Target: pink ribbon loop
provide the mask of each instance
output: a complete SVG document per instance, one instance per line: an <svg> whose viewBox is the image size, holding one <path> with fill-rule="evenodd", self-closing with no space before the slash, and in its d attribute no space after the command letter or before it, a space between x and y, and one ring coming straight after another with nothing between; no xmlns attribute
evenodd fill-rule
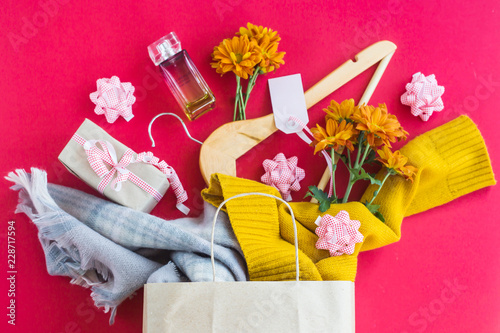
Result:
<svg viewBox="0 0 500 333"><path fill-rule="evenodd" d="M160 201L163 195L128 169L129 164L142 163L150 164L156 167L165 175L171 186L177 199L176 207L186 215L189 213L189 208L183 204L188 198L187 194L182 185L174 169L165 162L154 156L152 152L145 152L138 154L134 159L134 151L130 149L126 150L118 162L116 151L109 141L101 140L86 140L77 134L74 134L72 139L83 146L90 166L101 179L98 185L97 190L102 194L105 188L110 184L115 191L120 191L122 187L122 183L129 180L137 186L153 196L156 201ZM97 145L101 145L101 150Z"/></svg>
<svg viewBox="0 0 500 333"><path fill-rule="evenodd" d="M295 124L299 124L300 131L296 133L300 138L308 144L309 144L313 141L308 137L307 137L306 133L313 137L313 133L307 127L305 123L304 123L298 118L294 116L290 116L289 120L287 121L291 122L291 125L295 126ZM321 152L324 157L331 172L333 167L331 156L323 150ZM328 196L331 197L333 193L333 186L332 179L330 179L329 186L329 191Z"/></svg>
<svg viewBox="0 0 500 333"><path fill-rule="evenodd" d="M176 172L173 167L169 165L164 161L157 162L159 159L156 158L156 162L154 159L151 163L157 167L161 172L165 174L170 183L172 189L177 199L176 207L183 212L187 211L185 214L189 213L189 209L183 204L188 198L187 193L184 189ZM147 153L152 155L152 152Z"/></svg>
<svg viewBox="0 0 500 333"><path fill-rule="evenodd" d="M144 153L139 153L136 160L139 162L141 162L154 165L156 166L160 162L159 158L155 157L152 152L142 152Z"/></svg>

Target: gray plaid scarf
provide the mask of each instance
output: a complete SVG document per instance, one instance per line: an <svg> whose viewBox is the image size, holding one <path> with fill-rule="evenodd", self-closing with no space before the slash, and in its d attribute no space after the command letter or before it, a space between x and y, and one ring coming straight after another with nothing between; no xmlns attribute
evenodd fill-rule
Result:
<svg viewBox="0 0 500 333"><path fill-rule="evenodd" d="M166 220L121 206L74 189L47 183L47 177L44 171L32 167L30 175L23 170L9 173L7 179L15 183L12 189L19 190L19 202L16 212L24 212L37 226L39 239L45 254L47 269L50 275L68 276L72 278L71 282L92 289L91 295L97 307L103 307L105 312L111 310L110 325L114 320L117 306L146 283L178 282L183 281L212 281L212 269L210 257L210 245L212 221L216 208L206 203L203 215L197 218L183 218L175 220ZM217 281L238 281L247 280L246 266L238 243L231 227L227 214L220 213L216 224L214 254L217 266Z"/></svg>

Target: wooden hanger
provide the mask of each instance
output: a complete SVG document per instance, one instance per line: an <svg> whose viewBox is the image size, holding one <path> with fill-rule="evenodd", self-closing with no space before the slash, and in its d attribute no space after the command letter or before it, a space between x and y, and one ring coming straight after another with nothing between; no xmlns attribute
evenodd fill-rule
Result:
<svg viewBox="0 0 500 333"><path fill-rule="evenodd" d="M259 118L228 123L221 126L213 132L204 142L201 149L199 162L202 175L207 185L209 184L211 175L218 172L236 177L236 160L279 129L275 128L273 113ZM364 49L355 56L355 61L349 60L329 74L305 92L306 105L308 109L357 76L376 63L380 62L360 101L367 102L373 93L382 75L397 47L391 41L380 41ZM329 178L324 181L326 186Z"/></svg>

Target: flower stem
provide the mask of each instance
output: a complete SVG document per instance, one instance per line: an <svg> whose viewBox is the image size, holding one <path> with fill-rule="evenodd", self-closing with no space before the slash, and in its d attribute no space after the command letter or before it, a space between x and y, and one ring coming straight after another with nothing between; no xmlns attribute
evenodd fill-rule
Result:
<svg viewBox="0 0 500 333"><path fill-rule="evenodd" d="M235 115L234 119L237 120L242 120L246 119L244 111L244 106L243 95L242 91L241 78L240 77L236 75L237 85L236 95L235 104Z"/></svg>
<svg viewBox="0 0 500 333"><path fill-rule="evenodd" d="M362 147L364 136L364 131L361 131L361 132L358 139L359 140L358 145L357 158L356 156L355 166L353 167L358 168L359 166L359 162L361 154Z"/></svg>
<svg viewBox="0 0 500 333"><path fill-rule="evenodd" d="M384 178L381 184L377 190L375 191L373 196L370 202L369 201L369 205L371 205L377 196L385 182L391 174L392 174L390 170L387 170L387 173Z"/></svg>
<svg viewBox="0 0 500 333"><path fill-rule="evenodd" d="M331 177L333 190L334 199L337 199L336 189L335 182L335 173L337 165L336 166L335 159L335 151L332 147L331 150L332 169Z"/></svg>
<svg viewBox="0 0 500 333"><path fill-rule="evenodd" d="M366 143L366 148L360 163L360 166L363 166L364 163L368 154L371 150L371 148L367 141Z"/></svg>
<svg viewBox="0 0 500 333"><path fill-rule="evenodd" d="M254 87L258 76L260 72L260 67L258 67L254 69L254 74L250 76L250 78L247 86L244 101L242 97L242 105L243 115L246 120L246 112L245 114L247 104L250 96L250 94Z"/></svg>
<svg viewBox="0 0 500 333"><path fill-rule="evenodd" d="M257 78L260 72L260 67L257 67L254 72L249 81L249 85L247 87L246 97L245 106L245 108L252 90L255 85Z"/></svg>
<svg viewBox="0 0 500 333"><path fill-rule="evenodd" d="M356 158L354 166L354 171L351 165L350 153L348 152L347 152L349 159L349 173L350 173L348 185L342 202L345 203L347 202L349 196L353 186L356 181L353 181L354 177L354 172L356 172L360 172L356 170L360 167L360 163L361 152L363 145L364 131L361 131L361 132L358 139L359 140L358 145L358 149Z"/></svg>
<svg viewBox="0 0 500 333"><path fill-rule="evenodd" d="M239 120L245 120L246 118L244 103L243 97L242 86L240 86L239 97L240 104L239 107L240 112L239 113Z"/></svg>
<svg viewBox="0 0 500 333"><path fill-rule="evenodd" d="M346 203L350 194L350 193L355 182L351 181L353 180L353 173L350 173L349 181L344 197L342 201L342 203Z"/></svg>
<svg viewBox="0 0 500 333"><path fill-rule="evenodd" d="M352 168L351 154L349 150L347 150L346 155L347 153L348 160L348 164L347 166L350 173Z"/></svg>
<svg viewBox="0 0 500 333"><path fill-rule="evenodd" d="M240 77L237 75L235 75L237 83L236 90L234 108L234 112L233 121L236 121L237 119L237 113L239 110L238 106L239 104L239 100L240 82Z"/></svg>

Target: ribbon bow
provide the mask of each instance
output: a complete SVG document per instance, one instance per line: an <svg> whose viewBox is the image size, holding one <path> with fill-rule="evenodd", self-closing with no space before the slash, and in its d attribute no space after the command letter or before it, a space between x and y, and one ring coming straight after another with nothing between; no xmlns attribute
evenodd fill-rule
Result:
<svg viewBox="0 0 500 333"><path fill-rule="evenodd" d="M445 89L443 86L439 86L434 74L427 76L419 72L413 75L411 82L406 85L406 92L401 97L402 104L410 106L412 115L419 116L423 121L427 121L434 112L438 112L444 110L444 105L441 97L444 93Z"/></svg>
<svg viewBox="0 0 500 333"><path fill-rule="evenodd" d="M319 238L316 244L316 248L319 249L329 250L331 256L339 256L343 254L353 254L355 249L355 244L363 241L364 236L359 231L361 224L359 220L350 220L349 213L342 209L335 217L327 214L318 218L315 222L318 226L315 231L316 234Z"/></svg>
<svg viewBox="0 0 500 333"><path fill-rule="evenodd" d="M133 151L131 149L127 149L118 163L115 149L108 141L96 140L89 140L84 143L83 147L87 155L87 158L91 167L101 180L97 188L101 195L110 182L112 187L115 191L120 191L123 182L127 181L131 173L127 168L129 164L134 163ZM105 162L111 166L111 170L106 167ZM102 146L102 150L95 145L98 143ZM116 173L118 173L117 177L113 178Z"/></svg>
<svg viewBox="0 0 500 333"><path fill-rule="evenodd" d="M165 162L154 156L152 152L145 152L138 154L134 159L134 151L129 148L125 151L121 159L118 162L116 151L110 142L103 140L86 140L77 134L74 134L72 139L82 145L85 151L90 166L101 179L96 189L102 194L107 186L111 183L111 187L116 191L121 191L122 183L129 180L137 186L153 196L155 200L159 202L162 199L163 195L128 169L129 164L142 163L150 164L158 168L166 177L177 198L176 208L187 215L190 210L183 204L188 198L187 194L182 185L174 169ZM101 150L97 145L98 143L102 148Z"/></svg>
<svg viewBox="0 0 500 333"><path fill-rule="evenodd" d="M297 166L298 160L296 156L287 159L283 153L279 153L273 160L267 159L263 162L263 166L266 172L261 178L261 181L266 184L274 187L278 189L280 193L286 201L292 201L291 191L296 191L300 190L300 181L304 179L305 175L305 171L301 168Z"/></svg>
<svg viewBox="0 0 500 333"><path fill-rule="evenodd" d="M97 87L97 91L90 94L90 100L96 104L96 106L94 110L97 115L105 114L106 120L110 123L114 123L119 116L123 116L126 121L133 119L132 106L135 103L136 99L133 94L135 89L130 82L120 82L120 79L116 76L114 76L110 79L105 78L101 79L98 79L96 83Z"/></svg>

